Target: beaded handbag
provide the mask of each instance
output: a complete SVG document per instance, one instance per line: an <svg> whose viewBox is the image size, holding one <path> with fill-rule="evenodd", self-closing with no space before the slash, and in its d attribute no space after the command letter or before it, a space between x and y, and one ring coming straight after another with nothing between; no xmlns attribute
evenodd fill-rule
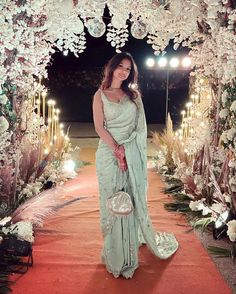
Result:
<svg viewBox="0 0 236 294"><path fill-rule="evenodd" d="M131 198L131 196L127 193L123 191L120 191L113 194L113 195L108 198L106 203L108 208L112 214L120 216L126 216L130 214L133 210L134 209L133 204Z"/></svg>

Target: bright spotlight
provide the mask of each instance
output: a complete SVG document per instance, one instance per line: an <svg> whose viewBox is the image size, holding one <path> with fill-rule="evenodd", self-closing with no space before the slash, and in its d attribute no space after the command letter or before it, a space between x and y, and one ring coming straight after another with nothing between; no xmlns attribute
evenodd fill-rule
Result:
<svg viewBox="0 0 236 294"><path fill-rule="evenodd" d="M146 65L149 67L153 67L155 63L155 62L154 58L148 58L146 61Z"/></svg>
<svg viewBox="0 0 236 294"><path fill-rule="evenodd" d="M175 57L174 57L170 59L170 66L174 68L175 68L179 66L179 59Z"/></svg>
<svg viewBox="0 0 236 294"><path fill-rule="evenodd" d="M165 57L160 57L158 60L158 65L161 67L165 67L167 64L167 58Z"/></svg>
<svg viewBox="0 0 236 294"><path fill-rule="evenodd" d="M64 56L68 56L68 52L69 54L68 50L64 50L63 53Z"/></svg>
<svg viewBox="0 0 236 294"><path fill-rule="evenodd" d="M184 57L182 60L182 66L186 68L191 66L191 61L190 57Z"/></svg>

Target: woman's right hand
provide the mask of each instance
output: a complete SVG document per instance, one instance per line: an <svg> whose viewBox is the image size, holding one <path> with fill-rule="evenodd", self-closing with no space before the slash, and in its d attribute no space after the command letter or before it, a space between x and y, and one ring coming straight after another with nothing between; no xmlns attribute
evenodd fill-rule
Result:
<svg viewBox="0 0 236 294"><path fill-rule="evenodd" d="M123 172L127 170L128 168L125 156L125 149L123 145L119 145L115 147L114 154L118 162L118 165L119 167Z"/></svg>
<svg viewBox="0 0 236 294"><path fill-rule="evenodd" d="M118 159L118 165L121 171L125 172L125 170L126 172L128 168L126 158L125 157L122 159Z"/></svg>
<svg viewBox="0 0 236 294"><path fill-rule="evenodd" d="M125 149L123 145L119 145L115 148L114 153L115 157L118 159L122 158L121 159L125 157Z"/></svg>

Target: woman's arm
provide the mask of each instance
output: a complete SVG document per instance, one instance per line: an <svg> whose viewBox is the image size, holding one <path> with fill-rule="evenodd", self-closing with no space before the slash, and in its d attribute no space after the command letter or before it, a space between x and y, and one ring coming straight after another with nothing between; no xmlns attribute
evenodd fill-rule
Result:
<svg viewBox="0 0 236 294"><path fill-rule="evenodd" d="M108 131L104 128L104 119L103 104L101 98L101 93L99 90L95 93L93 101L93 118L94 122L95 130L101 139L114 151L118 146L118 144Z"/></svg>
<svg viewBox="0 0 236 294"><path fill-rule="evenodd" d="M99 136L114 152L115 157L117 158L119 167L122 171L126 171L127 169L127 165L125 157L125 152L124 147L123 145L119 145L112 136L104 127L104 117L103 104L101 98L101 93L99 90L95 93L93 103L93 117L95 128L96 131Z"/></svg>

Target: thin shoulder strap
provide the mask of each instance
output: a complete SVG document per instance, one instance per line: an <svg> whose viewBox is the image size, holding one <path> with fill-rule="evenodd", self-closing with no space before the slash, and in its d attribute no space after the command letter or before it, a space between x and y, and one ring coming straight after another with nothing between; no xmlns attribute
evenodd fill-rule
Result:
<svg viewBox="0 0 236 294"><path fill-rule="evenodd" d="M99 88L99 90L101 94L101 99L103 102L107 100L105 99L106 97L103 91L101 91L103 90Z"/></svg>

